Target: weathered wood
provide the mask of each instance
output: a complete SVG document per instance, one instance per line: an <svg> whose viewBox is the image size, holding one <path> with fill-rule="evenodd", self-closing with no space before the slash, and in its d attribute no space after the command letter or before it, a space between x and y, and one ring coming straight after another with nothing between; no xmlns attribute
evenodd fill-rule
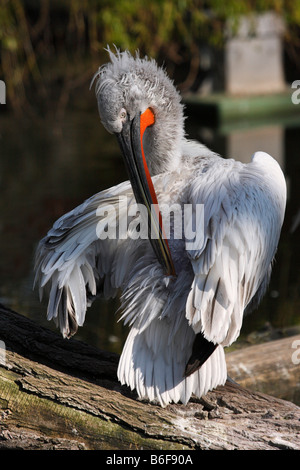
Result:
<svg viewBox="0 0 300 470"><path fill-rule="evenodd" d="M17 313L1 308L0 313L0 338L6 345L5 363L0 368L0 449L18 448L23 449L149 449L184 450L207 449L300 449L300 409L295 404L260 393L252 392L230 382L207 395L204 399L191 401L187 406L173 405L164 408L137 400L136 395L120 385L116 378L118 355L101 351L75 340L63 340L59 335L41 327Z"/></svg>
<svg viewBox="0 0 300 470"><path fill-rule="evenodd" d="M236 382L253 391L259 391L265 393L294 402L300 403L300 334L291 336L247 347L227 354L226 359L229 377L233 377Z"/></svg>

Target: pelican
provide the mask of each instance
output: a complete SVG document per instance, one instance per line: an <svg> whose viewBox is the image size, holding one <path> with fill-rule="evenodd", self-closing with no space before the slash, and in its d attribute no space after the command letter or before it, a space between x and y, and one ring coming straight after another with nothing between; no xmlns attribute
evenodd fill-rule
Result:
<svg viewBox="0 0 300 470"><path fill-rule="evenodd" d="M173 403L187 404L192 395L199 397L227 381L227 373L224 349L239 337L244 314L258 305L267 288L283 222L286 202L286 183L278 162L265 152L257 151L246 164L219 156L200 143L186 139L184 128L184 107L179 93L165 71L152 59L108 49L109 62L99 68L93 79L101 122L107 131L117 137L128 174L128 180L93 196L58 220L38 245L35 266L35 283L39 286L40 296L45 292L48 297L47 319L53 319L65 338L70 338L84 322L87 308L97 296L114 297L120 292L121 318L130 329L120 357L117 373L120 383L136 390L139 398L164 406ZM175 205L183 210L187 206L190 210L181 214L186 220L185 226L195 227L187 237L183 225L175 237L178 221L170 212L170 229L167 234L162 208ZM196 218L198 206L202 208L201 217ZM136 236L144 231L147 218L146 236Z"/></svg>

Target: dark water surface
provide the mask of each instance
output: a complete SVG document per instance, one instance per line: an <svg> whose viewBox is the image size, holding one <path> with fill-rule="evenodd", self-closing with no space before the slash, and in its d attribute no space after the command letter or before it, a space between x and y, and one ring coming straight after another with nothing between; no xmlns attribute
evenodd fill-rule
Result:
<svg viewBox="0 0 300 470"><path fill-rule="evenodd" d="M0 302L45 326L55 329L54 325L46 321L46 303L40 304L37 292L33 292L33 256L37 244L57 218L96 192L116 184L127 178L116 140L101 127L97 109L67 112L61 122L50 118L34 120L19 120L8 114L0 114L0 186L1 190L0 209ZM300 205L300 121L287 124L277 123L259 124L241 122L230 128L221 127L217 129L198 127L196 119L187 119L187 129L192 138L197 138L226 157L231 157L248 162L255 150L264 150L278 160L284 171L288 185L288 203L285 221L269 290L258 310L245 319L241 339L254 342L259 335L278 337L283 329L292 332L294 327L300 324L300 277L299 273ZM126 333L126 328L118 322L115 313L118 306L118 300L107 302L98 299L88 311L84 326L76 336L102 349L120 352Z"/></svg>

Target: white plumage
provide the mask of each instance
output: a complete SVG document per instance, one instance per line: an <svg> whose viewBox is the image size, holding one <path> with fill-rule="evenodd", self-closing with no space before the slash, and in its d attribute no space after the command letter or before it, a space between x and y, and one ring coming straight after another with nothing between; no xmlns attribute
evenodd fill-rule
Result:
<svg viewBox="0 0 300 470"><path fill-rule="evenodd" d="M179 96L170 80L153 61L131 57L127 52L114 55L110 52L111 62L98 70L96 90L101 120L109 132L119 132L122 127L121 109L126 111L130 118L150 107L154 110L155 124L146 131L143 142L146 157L159 204L204 205L204 214L203 235L191 250L184 238L167 240L177 276L167 275L154 253L149 240L129 238L100 239L108 224L100 223L99 208L115 208L107 213L106 223L118 213L117 229L120 224L128 229L135 216L127 217L128 209L136 203L130 182L125 182L95 195L74 210L60 218L39 245L36 260L36 281L42 294L46 290L49 296L48 319L54 319L65 337L71 336L84 322L87 307L96 295L115 296L121 289L122 318L131 328L119 362L118 375L120 382L136 390L140 397L159 402L163 407L171 402L187 403L193 393L199 397L226 381L227 375L224 348L236 340L240 332L245 308L250 309L259 302L267 287L283 221L286 201L286 186L284 177L278 163L264 152L256 152L248 164L223 159L199 143L188 141L184 136L182 107ZM199 334L217 346L200 367L189 375L185 374L186 366L193 353L193 345Z"/></svg>

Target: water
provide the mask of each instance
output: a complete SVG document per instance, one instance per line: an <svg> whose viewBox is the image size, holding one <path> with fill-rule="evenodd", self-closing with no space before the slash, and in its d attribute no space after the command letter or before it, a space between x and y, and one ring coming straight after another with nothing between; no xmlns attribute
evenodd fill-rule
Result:
<svg viewBox="0 0 300 470"><path fill-rule="evenodd" d="M0 114L0 185L1 189L0 212L1 255L0 260L0 302L45 326L55 329L54 325L46 321L46 303L39 304L38 293L32 290L33 278L33 256L37 244L58 217L74 207L93 194L122 181L127 177L117 143L101 126L96 108L91 110L83 109L66 113L61 123L51 117L33 120L19 120L8 114ZM279 161L285 173L288 185L288 202L286 216L269 290L258 310L245 320L240 341L253 339L254 332L267 332L275 337L283 329L291 329L296 325L300 325L299 293L300 281L299 273L300 191L299 185L300 163L299 153L300 145L300 120L284 125L280 122L260 124L241 122L231 128L221 127L217 129L198 127L195 120L187 119L187 128L192 138L200 139L211 148L226 157L230 156L247 162L255 150L265 150ZM89 310L84 327L79 330L77 337L105 350L120 352L127 331L114 314L119 304L117 299L109 302L97 300ZM299 226L295 225L298 216Z"/></svg>
<svg viewBox="0 0 300 470"><path fill-rule="evenodd" d="M12 116L0 116L0 183L1 191L0 210L1 214L0 231L1 236L0 277L0 302L50 328L55 327L46 320L46 303L40 304L37 292L32 290L34 276L33 271L33 259L37 243L46 233L56 219L96 192L122 181L126 175L116 142L101 127L98 114L94 112L72 112L59 123L54 119L49 118L30 121L19 121ZM119 303L115 300L109 303L99 301L90 309L85 326L77 336L105 349L119 351L122 345L123 331L122 325L116 323L114 313Z"/></svg>

